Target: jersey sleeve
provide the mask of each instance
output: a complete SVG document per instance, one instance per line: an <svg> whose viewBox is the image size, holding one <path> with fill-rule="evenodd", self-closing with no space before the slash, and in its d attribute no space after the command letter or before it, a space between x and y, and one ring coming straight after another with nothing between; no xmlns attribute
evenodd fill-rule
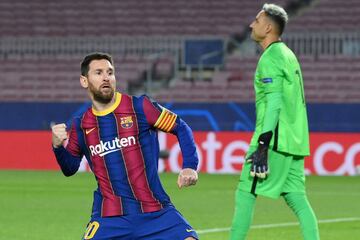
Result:
<svg viewBox="0 0 360 240"><path fill-rule="evenodd" d="M62 171L65 176L71 176L77 172L79 168L82 156L78 140L75 121L74 121L71 128L70 133L69 140L67 145L65 149L63 146L57 148L53 148L53 151L55 155L57 161Z"/></svg>
<svg viewBox="0 0 360 240"><path fill-rule="evenodd" d="M176 126L177 115L174 113L155 102L151 102L149 98L145 96L143 101L143 105L144 113L149 124L153 127L165 132L172 132L173 130Z"/></svg>
<svg viewBox="0 0 360 240"><path fill-rule="evenodd" d="M80 147L78 140L78 138L75 121L73 123L70 131L68 145L67 143L66 150L73 156L78 157L82 157L82 155Z"/></svg>
<svg viewBox="0 0 360 240"><path fill-rule="evenodd" d="M155 102L151 102L148 97L144 97L143 106L144 112L147 120L149 124L155 128L165 132L169 132L173 134L177 137L183 157L183 161L182 168L190 168L196 170L199 162L195 144L191 128L179 117L174 113Z"/></svg>
<svg viewBox="0 0 360 240"><path fill-rule="evenodd" d="M263 59L262 59L260 63L260 70L259 68L260 76L260 80L265 93L280 92L282 92L283 88L284 74L282 69L283 65L281 62L272 58L267 57Z"/></svg>
<svg viewBox="0 0 360 240"><path fill-rule="evenodd" d="M279 120L280 109L282 105L282 96L284 76L285 76L282 67L284 67L280 60L276 60L275 58L268 55L261 61L260 76L261 76L260 80L265 94L266 102L266 107L264 116L262 133L270 132L274 131L277 124Z"/></svg>
<svg viewBox="0 0 360 240"><path fill-rule="evenodd" d="M274 131L279 120L280 110L282 103L282 94L279 92L274 92L266 94L266 100L267 102L266 109L264 117L264 121L263 125L262 132L263 133L270 131Z"/></svg>

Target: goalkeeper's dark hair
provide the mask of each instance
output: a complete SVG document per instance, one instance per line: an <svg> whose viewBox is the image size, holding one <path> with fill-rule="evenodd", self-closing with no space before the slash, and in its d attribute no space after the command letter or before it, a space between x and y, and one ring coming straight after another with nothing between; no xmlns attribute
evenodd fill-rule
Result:
<svg viewBox="0 0 360 240"><path fill-rule="evenodd" d="M277 25L279 36L281 36L284 31L286 25L288 21L288 16L285 10L281 7L275 4L264 4L262 9L265 13L267 17L268 17Z"/></svg>
<svg viewBox="0 0 360 240"><path fill-rule="evenodd" d="M87 55L86 55L81 63L81 75L83 76L87 76L89 70L89 66L91 62L91 61L96 60L103 60L101 59L108 60L114 67L114 63L112 57L112 56L106 53L96 52L92 53L91 53Z"/></svg>

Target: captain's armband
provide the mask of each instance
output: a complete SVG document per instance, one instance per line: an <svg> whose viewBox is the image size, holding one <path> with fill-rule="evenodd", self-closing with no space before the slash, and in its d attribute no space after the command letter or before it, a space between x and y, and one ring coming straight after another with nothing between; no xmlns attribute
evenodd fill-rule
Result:
<svg viewBox="0 0 360 240"><path fill-rule="evenodd" d="M176 114L168 110L169 109L162 108L162 111L159 117L154 125L154 127L159 129L165 132L171 132L176 124L175 123L177 116Z"/></svg>

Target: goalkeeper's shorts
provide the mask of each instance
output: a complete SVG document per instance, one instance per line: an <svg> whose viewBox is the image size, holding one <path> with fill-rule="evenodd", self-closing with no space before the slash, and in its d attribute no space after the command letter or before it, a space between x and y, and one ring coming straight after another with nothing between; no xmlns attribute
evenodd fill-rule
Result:
<svg viewBox="0 0 360 240"><path fill-rule="evenodd" d="M268 154L268 158L269 174L266 179L262 179L256 178L250 176L250 171L251 163L244 163L240 178L240 181L238 186L238 190L240 190L272 198L279 198L282 193L296 192L305 193L305 185L304 162L304 158L291 155L274 151L269 149Z"/></svg>
<svg viewBox="0 0 360 240"><path fill-rule="evenodd" d="M198 239L198 237L195 231L178 211L173 206L169 206L156 212L127 215L116 217L107 217L103 218L99 217L93 217L87 226L83 239L100 240L131 240L135 239L154 240L182 240L191 237Z"/></svg>

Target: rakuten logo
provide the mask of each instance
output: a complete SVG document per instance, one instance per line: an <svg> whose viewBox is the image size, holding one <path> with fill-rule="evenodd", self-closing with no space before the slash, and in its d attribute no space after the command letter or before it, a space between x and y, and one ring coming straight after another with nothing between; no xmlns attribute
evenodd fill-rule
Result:
<svg viewBox="0 0 360 240"><path fill-rule="evenodd" d="M136 144L136 140L134 136L128 136L130 137L126 137L118 139L117 137L111 141L105 141L107 142L100 141L100 144L94 145L96 146L90 145L89 148L92 156L98 155L101 157L113 152L119 151L121 148L134 145Z"/></svg>

